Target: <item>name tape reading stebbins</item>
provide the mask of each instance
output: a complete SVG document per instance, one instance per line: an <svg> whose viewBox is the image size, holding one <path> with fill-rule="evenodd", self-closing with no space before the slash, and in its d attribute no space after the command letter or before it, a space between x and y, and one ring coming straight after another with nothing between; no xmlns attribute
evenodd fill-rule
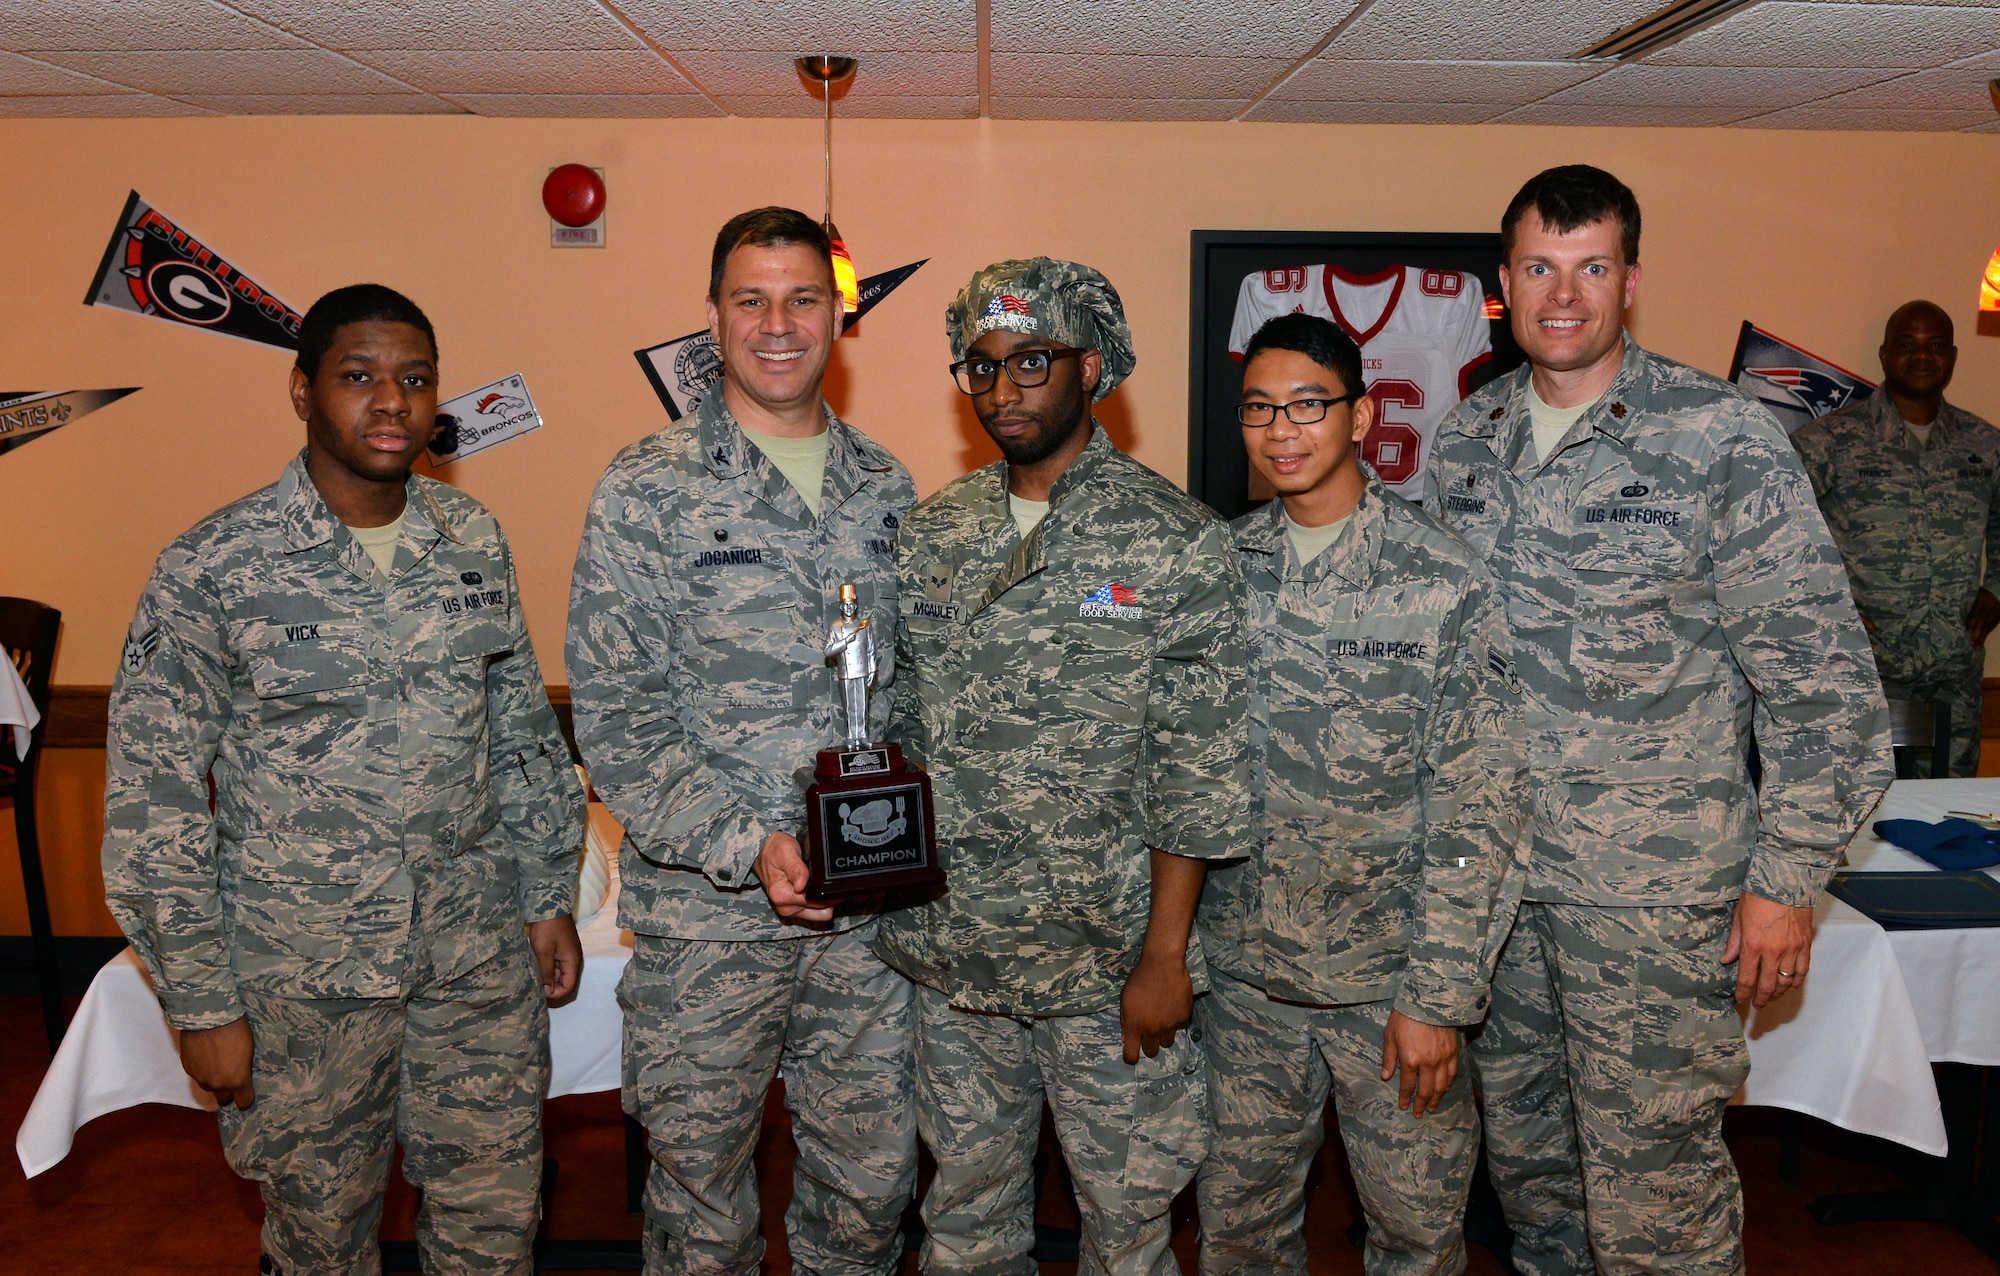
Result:
<svg viewBox="0 0 2000 1276"><path fill-rule="evenodd" d="M86 296L84 304L122 310L287 350L296 350L302 315L200 239L159 212L132 191Z"/></svg>
<svg viewBox="0 0 2000 1276"><path fill-rule="evenodd" d="M434 464L449 464L540 428L544 425L522 375L515 374L439 404L437 428L428 447Z"/></svg>

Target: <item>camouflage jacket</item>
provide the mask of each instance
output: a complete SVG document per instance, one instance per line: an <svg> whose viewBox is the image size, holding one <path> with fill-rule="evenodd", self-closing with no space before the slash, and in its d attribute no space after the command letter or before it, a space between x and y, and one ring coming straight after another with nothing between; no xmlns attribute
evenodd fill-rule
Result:
<svg viewBox="0 0 2000 1276"><path fill-rule="evenodd" d="M614 459L593 495L573 578L567 658L577 733L593 786L623 825L619 924L640 933L686 939L758 940L821 932L778 919L754 874L755 859L772 831L801 832L805 799L794 773L845 737L824 645L842 583L856 583L863 613L886 636L895 621L894 537L916 496L908 472L889 453L827 411L829 447L819 517L739 428L718 392L687 418L628 447ZM871 709L876 732L886 720L894 671L884 659ZM836 928L858 925L868 915L850 908L837 917Z"/></svg>
<svg viewBox="0 0 2000 1276"><path fill-rule="evenodd" d="M1944 403L1926 445L1915 446L1890 395L1880 388L1868 398L1809 423L1792 436L1830 530L1844 559L1855 603L1881 630L1873 645L1881 677L1891 681L1915 681L1970 673L1984 658L1970 643L1964 622L1984 578L1982 549L1987 561L2000 562L2000 432L1970 413Z"/></svg>
<svg viewBox="0 0 2000 1276"><path fill-rule="evenodd" d="M1627 336L1620 373L1545 459L1529 462L1528 367L1486 386L1456 408L1439 429L1425 504L1484 558L1503 589L1526 706L1535 825L1527 899L1605 905L1720 903L1746 890L1788 906L1812 904L1848 840L1891 779L1886 707L1841 565L1796 455L1771 415L1730 384L1644 351ZM1753 735L1763 764L1762 790L1752 790L1745 760Z"/></svg>
<svg viewBox="0 0 2000 1276"><path fill-rule="evenodd" d="M1297 559L1276 501L1234 523L1237 552L1249 588L1252 782L1264 822L1256 856L1211 871L1200 914L1204 951L1213 966L1287 1001L1326 1005L1393 999L1403 1014L1433 1024L1473 1024L1484 1017L1492 962L1510 926L1527 866L1527 771L1521 698L1498 588L1470 548L1372 477L1352 522L1332 548L1303 566Z"/></svg>
<svg viewBox="0 0 2000 1276"><path fill-rule="evenodd" d="M1052 487L1048 515L1023 541L1008 510L1006 463L996 462L947 486L912 513L896 546L901 599L896 651L901 678L890 735L930 769L945 890L917 906L884 914L876 946L889 963L967 1008L1026 1017L1086 1013L1114 1004L1139 955L1150 912L1150 848L1200 860L1245 855L1251 846L1242 583L1221 524L1206 508L1115 448L1095 425L1087 448ZM1190 945L1190 969L1205 981L1198 948Z"/></svg>
<svg viewBox="0 0 2000 1276"><path fill-rule="evenodd" d="M410 477L404 527L388 584L310 483L301 455L274 484L208 517L165 549L137 610L111 700L102 858L108 906L152 975L168 1018L184 1030L217 1026L242 1015L239 989L300 998L387 998L463 976L521 938L523 924L569 913L584 834L584 797L552 711L519 606L510 548L491 514L454 487Z"/></svg>

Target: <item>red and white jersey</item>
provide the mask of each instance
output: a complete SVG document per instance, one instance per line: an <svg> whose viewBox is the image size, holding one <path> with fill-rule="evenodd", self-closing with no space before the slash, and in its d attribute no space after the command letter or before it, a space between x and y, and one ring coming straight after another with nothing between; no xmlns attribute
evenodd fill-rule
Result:
<svg viewBox="0 0 2000 1276"><path fill-rule="evenodd" d="M1422 499L1424 466L1438 425L1452 406L1466 395L1470 374L1492 356L1481 282L1474 275L1448 270L1395 266L1373 275L1355 276L1332 265L1309 265L1252 273L1242 279L1228 348L1237 359L1264 322L1287 313L1308 313L1337 323L1361 348L1365 381L1376 406L1376 423L1363 443L1362 455L1386 485L1414 502Z"/></svg>

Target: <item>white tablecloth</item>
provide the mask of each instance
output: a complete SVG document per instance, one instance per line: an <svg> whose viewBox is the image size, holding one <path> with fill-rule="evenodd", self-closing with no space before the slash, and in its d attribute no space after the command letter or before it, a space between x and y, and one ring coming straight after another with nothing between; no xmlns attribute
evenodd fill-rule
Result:
<svg viewBox="0 0 2000 1276"><path fill-rule="evenodd" d="M180 1064L175 1032L167 1023L142 965L129 947L99 971L88 990L18 1132L15 1149L25 1174L33 1178L67 1156L76 1130L98 1116L143 1103L161 1103L213 1111L213 1098L188 1079ZM606 851L612 877L603 905L579 928L586 962L578 991L570 1002L551 1011L551 1096L619 1088L621 1017L614 990L631 955L631 937L616 926L618 826L599 803L590 807L590 841Z"/></svg>
<svg viewBox="0 0 2000 1276"><path fill-rule="evenodd" d="M1931 1061L2000 1065L2000 928L1887 932L1846 904L1828 897L1821 902L1810 975L1804 989L1752 1014L1746 1024L1753 1070L1737 1101L1800 1111L1850 1130L1896 1141L1931 1155L1944 1155L1946 1139L1930 1065ZM2000 812L2000 780L1897 781L1848 851L1849 867L1856 871L1923 871L1932 866L1874 836L1871 826L1883 819L1943 820L1949 811Z"/></svg>
<svg viewBox="0 0 2000 1276"><path fill-rule="evenodd" d="M34 705L24 684L12 661L4 651L0 651L0 726L11 726L15 740L13 757L24 760L31 744L33 728L40 722L40 714Z"/></svg>

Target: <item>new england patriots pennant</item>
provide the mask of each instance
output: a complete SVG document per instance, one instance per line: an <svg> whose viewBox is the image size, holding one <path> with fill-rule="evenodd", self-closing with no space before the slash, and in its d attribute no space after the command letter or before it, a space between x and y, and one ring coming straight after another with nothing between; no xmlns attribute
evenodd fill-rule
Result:
<svg viewBox="0 0 2000 1276"><path fill-rule="evenodd" d="M1874 383L1744 321L1741 328L1729 379L1769 409L1790 434L1811 420L1868 395L1875 387Z"/></svg>

